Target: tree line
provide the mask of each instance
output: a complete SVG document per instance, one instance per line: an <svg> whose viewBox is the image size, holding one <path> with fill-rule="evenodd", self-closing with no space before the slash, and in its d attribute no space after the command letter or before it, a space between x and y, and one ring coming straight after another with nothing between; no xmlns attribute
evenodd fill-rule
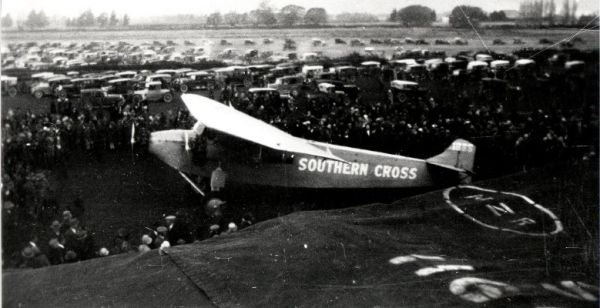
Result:
<svg viewBox="0 0 600 308"><path fill-rule="evenodd" d="M301 24L312 25L317 26L329 23L329 17L325 9L319 7L305 8L301 6L292 4L283 7L277 10L265 1L260 3L258 8L249 12L245 13L230 12L223 14L219 12L215 12L207 16L206 21L206 25L216 27L224 25L233 26L241 25L266 26L273 26L280 25L288 27Z"/></svg>
<svg viewBox="0 0 600 308"><path fill-rule="evenodd" d="M186 15L194 23L203 24L209 27L232 26L275 26L292 27L298 25L320 26L331 22L331 17L324 8L318 7L305 8L299 5L291 4L278 9L270 5L269 1L262 1L256 9L243 13L231 11L226 13L216 12L204 16ZM518 21L521 24L554 25L582 25L590 23L598 16L595 15L582 15L577 17L577 0L563 0L561 13L557 13L557 6L554 0L524 0L520 3ZM450 26L457 28L477 27L481 22L491 21L496 22L509 20L504 11L494 11L488 14L478 6L459 5L453 8L448 18ZM434 9L421 5L410 5L400 9L394 9L389 16L388 21L394 22L406 27L428 27L439 18ZM83 27L93 27L108 28L120 26L125 27L129 26L131 20L126 13L119 19L113 10L110 14L103 12L96 16L91 10L86 10L77 17L66 19L65 26L78 28ZM335 21L343 23L367 23L380 21L376 16L366 13L343 13L335 16ZM47 27L50 23L43 10L38 11L32 10L22 25L31 29L37 29ZM14 22L8 13L0 21L3 28L11 28Z"/></svg>
<svg viewBox="0 0 600 308"><path fill-rule="evenodd" d="M91 10L85 10L82 14L75 18L68 18L65 22L65 27L95 27L106 28L120 26L129 26L130 22L130 17L126 14L123 15L122 19L119 19L114 11L112 11L109 16L106 12L104 12L95 17Z"/></svg>
<svg viewBox="0 0 600 308"><path fill-rule="evenodd" d="M65 27L99 27L104 28L120 26L128 26L130 22L130 17L125 13L122 18L118 18L115 12L113 10L109 15L106 13L102 13L95 17L91 10L87 10L77 17L73 18L67 18L65 22ZM50 23L49 19L43 10L35 11L37 10L31 10L27 17L19 26L20 26L30 29L39 29L47 27ZM3 28L11 28L15 23L9 13L2 17L0 23Z"/></svg>
<svg viewBox="0 0 600 308"><path fill-rule="evenodd" d="M525 0L520 3L519 12L519 23L530 23L541 25L545 24L552 25L584 25L592 22L596 16L594 15L582 15L577 18L577 0L563 0L562 9L561 14L557 13L557 7L554 0ZM504 11L494 11L489 14L479 7L463 5L460 5L453 8L448 18L451 27L460 28L476 27L482 22L490 21L494 22L510 20ZM399 9L394 9L387 20L398 23L407 27L427 27L436 21L436 12L432 9L428 7L420 5L412 5Z"/></svg>

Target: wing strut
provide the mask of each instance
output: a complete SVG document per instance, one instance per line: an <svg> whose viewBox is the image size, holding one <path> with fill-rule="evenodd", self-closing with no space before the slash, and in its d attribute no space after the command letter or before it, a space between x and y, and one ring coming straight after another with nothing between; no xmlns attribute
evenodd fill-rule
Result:
<svg viewBox="0 0 600 308"><path fill-rule="evenodd" d="M180 170L179 173L192 187L196 192L203 196L205 196L205 194L190 178L182 172Z"/></svg>

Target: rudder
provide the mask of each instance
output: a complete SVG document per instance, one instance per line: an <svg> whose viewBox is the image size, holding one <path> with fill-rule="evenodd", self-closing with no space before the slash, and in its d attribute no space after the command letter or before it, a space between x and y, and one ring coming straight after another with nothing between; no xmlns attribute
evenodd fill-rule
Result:
<svg viewBox="0 0 600 308"><path fill-rule="evenodd" d="M445 151L438 155L425 160L431 164L452 169L458 169L472 173L473 169L476 147L471 143L463 139L456 139Z"/></svg>

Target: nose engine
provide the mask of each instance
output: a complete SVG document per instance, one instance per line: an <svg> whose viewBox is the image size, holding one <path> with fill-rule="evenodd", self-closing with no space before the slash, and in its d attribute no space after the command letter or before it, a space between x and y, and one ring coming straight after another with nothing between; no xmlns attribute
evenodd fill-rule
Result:
<svg viewBox="0 0 600 308"><path fill-rule="evenodd" d="M149 145L149 151L160 159L165 163L175 169L183 171L190 166L190 155L191 143L197 135L196 131L190 130L174 129L176 130L171 130L159 131L151 133Z"/></svg>

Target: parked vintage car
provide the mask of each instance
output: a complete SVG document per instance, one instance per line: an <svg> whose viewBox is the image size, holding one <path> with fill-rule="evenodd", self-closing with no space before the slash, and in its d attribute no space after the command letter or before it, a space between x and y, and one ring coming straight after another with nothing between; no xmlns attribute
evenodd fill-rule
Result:
<svg viewBox="0 0 600 308"><path fill-rule="evenodd" d="M2 96L7 95L11 97L15 97L18 93L17 86L17 77L14 77L2 75L0 77Z"/></svg>
<svg viewBox="0 0 600 308"><path fill-rule="evenodd" d="M83 105L93 109L102 108L117 108L125 103L125 100L123 96L119 94L111 94L104 90L100 89L82 89L81 92L81 98L80 100Z"/></svg>
<svg viewBox="0 0 600 308"><path fill-rule="evenodd" d="M272 100L279 100L280 98L280 94L277 90L270 88L250 88L247 92L248 98L251 100L255 99Z"/></svg>
<svg viewBox="0 0 600 308"><path fill-rule="evenodd" d="M67 96L66 91L64 91L63 86L67 86L71 87L72 83L71 78L63 75L55 75L49 78L48 78L46 82L40 82L33 85L32 84L31 93L36 99L40 99L46 96L65 97Z"/></svg>
<svg viewBox="0 0 600 308"><path fill-rule="evenodd" d="M215 89L215 75L207 71L194 71L186 73L186 77L182 77L174 79L173 82L175 88L183 93L190 91Z"/></svg>
<svg viewBox="0 0 600 308"><path fill-rule="evenodd" d="M168 103L172 102L174 97L171 89L164 88L162 83L159 81L154 81L152 82L147 82L144 89L134 91L133 100L136 103L143 101L153 102L162 100L163 102Z"/></svg>
<svg viewBox="0 0 600 308"><path fill-rule="evenodd" d="M108 93L111 94L118 94L123 96L127 100L132 96L139 83L139 80L130 78L119 78L108 81L108 85L102 88Z"/></svg>
<svg viewBox="0 0 600 308"><path fill-rule="evenodd" d="M285 39L284 43L283 50L295 50L297 49L297 45L295 41L291 39Z"/></svg>
<svg viewBox="0 0 600 308"><path fill-rule="evenodd" d="M72 79L72 84L73 82L74 87L80 90L85 89L97 89L101 88L103 84L103 80L97 77L85 77L83 78L78 78Z"/></svg>
<svg viewBox="0 0 600 308"><path fill-rule="evenodd" d="M346 65L344 66L335 66L334 70L337 76L337 79L341 80L345 82L355 82L355 81L359 74L358 69L357 67L353 66Z"/></svg>
<svg viewBox="0 0 600 308"><path fill-rule="evenodd" d="M285 76L277 78L274 83L268 84L268 87L278 90L282 94L288 94L303 84L304 79L304 75L297 75L293 76Z"/></svg>
<svg viewBox="0 0 600 308"><path fill-rule="evenodd" d="M356 85L352 84L347 84L342 81L329 79L316 79L312 84L313 89L319 92L329 94L344 95L353 100L357 98L359 94L360 90Z"/></svg>
<svg viewBox="0 0 600 308"><path fill-rule="evenodd" d="M393 80L390 84L390 91L389 89L390 100L395 103L397 102L404 103L411 99L418 97L423 95L425 91L421 88L417 82L402 80Z"/></svg>
<svg viewBox="0 0 600 308"><path fill-rule="evenodd" d="M116 76L119 78L135 78L137 74L137 72L133 71L126 71L122 72L119 72L115 73L115 77Z"/></svg>

